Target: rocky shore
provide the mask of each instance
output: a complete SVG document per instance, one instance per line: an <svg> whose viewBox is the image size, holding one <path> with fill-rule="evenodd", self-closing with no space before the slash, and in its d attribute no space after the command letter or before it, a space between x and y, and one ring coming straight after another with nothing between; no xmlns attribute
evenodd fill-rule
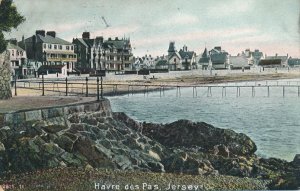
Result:
<svg viewBox="0 0 300 191"><path fill-rule="evenodd" d="M153 177L153 183L157 178L154 173L166 173L166 177L174 175L174 179L180 175L198 177L202 180L207 179L210 189L221 189L219 180L231 182L235 184L233 180L246 178L245 185L240 182L238 187L224 187L224 189L299 189L300 167L300 157L296 156L294 161L290 162L274 158L264 159L255 155L256 145L247 135L235 132L231 130L217 128L203 122L197 123L186 120L181 120L168 124L138 123L123 113L112 113L108 99L103 101L76 105L19 112L0 114L0 173L2 178L0 184L5 183L5 174L8 172L17 174L45 169L73 167L92 170L103 169L110 169L110 176L121 177L120 174L127 172L140 172L140 176L134 176L136 181L142 184L144 178ZM208 190L204 186L201 190Z"/></svg>

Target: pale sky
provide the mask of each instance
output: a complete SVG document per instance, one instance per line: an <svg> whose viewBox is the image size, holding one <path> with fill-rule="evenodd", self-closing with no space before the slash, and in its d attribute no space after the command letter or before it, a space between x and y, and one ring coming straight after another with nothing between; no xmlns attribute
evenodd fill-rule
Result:
<svg viewBox="0 0 300 191"><path fill-rule="evenodd" d="M198 54L202 53L205 47L209 49L219 45L233 56L249 47L251 50L259 49L268 55L284 55L288 54L293 57L300 57L300 0L147 0L33 0L14 0L19 11L26 17L26 21L15 30L5 36L9 38L16 37L19 41L23 34L26 38L33 35L37 29L53 30L57 31L57 36L72 42L72 38L81 37L82 32L89 31L92 37L103 35L105 39L109 37L130 37L134 55L139 56L150 54L154 56L167 54L168 45L170 41L174 41L178 50L187 44L189 50L194 50ZM104 16L110 27L107 28L100 17Z"/></svg>

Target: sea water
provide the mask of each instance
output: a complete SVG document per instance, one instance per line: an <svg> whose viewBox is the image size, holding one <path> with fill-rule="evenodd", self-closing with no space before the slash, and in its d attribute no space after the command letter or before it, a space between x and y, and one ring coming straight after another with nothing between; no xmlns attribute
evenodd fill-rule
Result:
<svg viewBox="0 0 300 191"><path fill-rule="evenodd" d="M181 119L186 119L194 121L205 122L220 128L232 129L237 132L244 133L250 137L256 144L258 148L256 154L263 157L276 157L290 161L294 159L295 154L300 153L300 98L298 95L298 81L288 81L281 80L279 81L250 82L218 84L218 86L228 85L233 87L227 87L225 97L225 90L220 87L211 87L211 95L207 87L194 89L193 95L193 88L181 88L180 90L174 89L162 92L156 91L156 92L125 95L113 97L109 98L111 102L113 111L120 112L124 112L135 120L157 123L169 123ZM253 96L252 87L241 87L239 91L235 86L254 86L255 95ZM284 88L280 85L294 85L294 87L286 87ZM266 85L272 85L269 89L269 94Z"/></svg>

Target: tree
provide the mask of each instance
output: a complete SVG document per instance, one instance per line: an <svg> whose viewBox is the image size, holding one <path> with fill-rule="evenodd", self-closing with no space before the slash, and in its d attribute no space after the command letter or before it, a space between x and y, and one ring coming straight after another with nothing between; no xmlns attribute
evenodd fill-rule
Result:
<svg viewBox="0 0 300 191"><path fill-rule="evenodd" d="M13 0L0 0L0 100L3 99L8 99L12 97L10 85L11 75L11 70L10 66L9 55L7 51L5 51L7 46L7 41L6 41L4 36L4 32L10 32L12 28L17 28L18 25L25 21L25 18L18 13L17 9L13 3Z"/></svg>

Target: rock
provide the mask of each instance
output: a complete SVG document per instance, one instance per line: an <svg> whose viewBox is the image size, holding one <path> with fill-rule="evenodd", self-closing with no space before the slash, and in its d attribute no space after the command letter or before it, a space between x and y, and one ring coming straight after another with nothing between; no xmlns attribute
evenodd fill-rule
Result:
<svg viewBox="0 0 300 191"><path fill-rule="evenodd" d="M229 152L230 154L228 147L222 144L220 145L215 145L213 151L214 154L216 155L220 155L227 158L229 157Z"/></svg>
<svg viewBox="0 0 300 191"><path fill-rule="evenodd" d="M143 134L151 138L168 147L193 147L197 146L207 151L213 150L215 145L223 145L225 146L222 152L226 157L229 150L231 155L252 155L257 149L255 144L249 137L244 134L240 133L235 133L233 130L216 128L211 125L207 124L203 122L197 122L197 123L186 120L180 120L178 121L164 125L145 123L140 127L136 124L134 124L134 128L142 128ZM117 119L123 122L128 125L133 124L130 120L123 116L118 113Z"/></svg>
<svg viewBox="0 0 300 191"><path fill-rule="evenodd" d="M188 155L187 153L183 152L178 152L180 153L173 154L168 158L165 159L162 163L164 164L166 172L175 173L197 174L205 174L214 171L214 169L210 162L207 160L199 160L195 158Z"/></svg>

